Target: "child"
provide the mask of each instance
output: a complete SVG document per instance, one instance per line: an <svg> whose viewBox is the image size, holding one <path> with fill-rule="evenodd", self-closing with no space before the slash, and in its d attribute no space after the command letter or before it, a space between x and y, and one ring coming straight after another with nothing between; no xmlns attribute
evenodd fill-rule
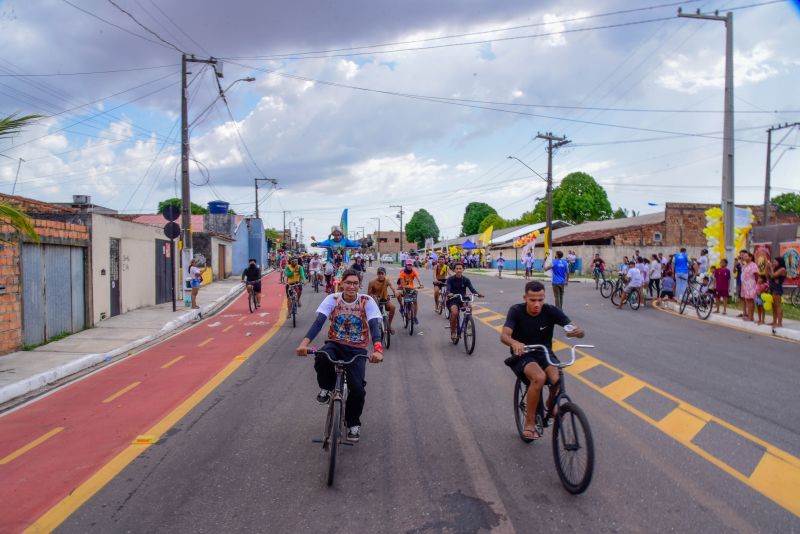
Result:
<svg viewBox="0 0 800 534"><path fill-rule="evenodd" d="M765 324L765 318L764 301L761 294L769 292L769 286L765 274L759 274L756 289L756 296L755 303L757 307L757 311L758 321L755 323L759 325Z"/></svg>
<svg viewBox="0 0 800 534"><path fill-rule="evenodd" d="M730 286L731 274L728 268L728 263L727 259L722 259L720 262L720 267L716 269L712 268L715 281L716 309L715 313L719 313L720 303L721 301L723 305L723 314L727 315L727 304L730 293Z"/></svg>
<svg viewBox="0 0 800 534"><path fill-rule="evenodd" d="M662 280L661 290L658 298L655 303L660 306L662 302L667 301L674 301L674 297L675 279L668 273Z"/></svg>

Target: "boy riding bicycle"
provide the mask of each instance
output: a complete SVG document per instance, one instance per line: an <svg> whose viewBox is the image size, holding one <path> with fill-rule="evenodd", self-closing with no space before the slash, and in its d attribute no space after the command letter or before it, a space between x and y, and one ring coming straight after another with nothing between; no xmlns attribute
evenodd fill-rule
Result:
<svg viewBox="0 0 800 534"><path fill-rule="evenodd" d="M535 428L534 420L542 389L546 380L551 384L549 397L546 405L549 418L554 416L557 409L552 403L558 391L559 374L557 369L549 364L544 354L539 351L529 353L525 353L525 345L543 344L552 354L552 341L554 325L565 326L566 337L584 338L584 331L571 323L570 319L557 307L545 303L545 287L540 281L530 281L525 284L524 303L514 305L509 309L500 339L501 343L510 347L512 355L504 361L522 381L529 386L527 396L525 422L523 436L531 441L541 437ZM558 362L555 356L551 354L551 360Z"/></svg>
<svg viewBox="0 0 800 534"><path fill-rule="evenodd" d="M257 265L257 260L253 258L250 258L248 267L242 272L242 280L247 282L247 293L254 292L255 296L256 307L260 307L261 295L261 272Z"/></svg>

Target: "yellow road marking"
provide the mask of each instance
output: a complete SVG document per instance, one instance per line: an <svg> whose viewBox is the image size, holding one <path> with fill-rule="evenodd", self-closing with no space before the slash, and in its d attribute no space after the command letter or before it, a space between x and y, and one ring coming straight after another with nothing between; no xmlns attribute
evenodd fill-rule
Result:
<svg viewBox="0 0 800 534"><path fill-rule="evenodd" d="M226 327L222 330L222 332L226 332L233 328L234 325L230 325Z"/></svg>
<svg viewBox="0 0 800 534"><path fill-rule="evenodd" d="M138 381L127 386L110 396L103 400L102 403L109 403L115 400L136 387L142 383Z"/></svg>
<svg viewBox="0 0 800 534"><path fill-rule="evenodd" d="M201 347L202 347L206 345L211 342L214 338L212 337L210 337L199 344L196 346Z"/></svg>
<svg viewBox="0 0 800 534"><path fill-rule="evenodd" d="M482 315L480 314L489 313L493 315L496 313L494 311L486 308L483 308L473 307L473 316Z"/></svg>
<svg viewBox="0 0 800 534"><path fill-rule="evenodd" d="M76 488L25 530L26 534L51 532L116 476L128 465L151 445L148 438L148 443L131 444L86 481ZM273 337L285 321L285 317L279 317L273 327L247 349L233 360L210 380L143 435L159 437L155 442L220 385L223 381L240 367L244 362L239 356L247 358L253 354ZM285 298L281 305L285 305Z"/></svg>
<svg viewBox="0 0 800 534"><path fill-rule="evenodd" d="M246 317L247 316L244 316L240 318L236 321L240 322L244 321Z"/></svg>
<svg viewBox="0 0 800 534"><path fill-rule="evenodd" d="M166 369L170 367L185 357L184 355L181 355L168 362L161 366L162 369Z"/></svg>
<svg viewBox="0 0 800 534"><path fill-rule="evenodd" d="M485 323L493 322L499 320L505 320L506 316L504 315L498 314L495 312L493 312L493 315L485 317L480 317L480 320Z"/></svg>
<svg viewBox="0 0 800 534"><path fill-rule="evenodd" d="M64 427L56 427L45 434L27 444L8 455L0 459L0 465L4 465L10 462L46 441L60 432L64 430Z"/></svg>
<svg viewBox="0 0 800 534"><path fill-rule="evenodd" d="M728 474L796 515L800 516L800 459L745 431L668 393L582 351L578 350L582 357L564 371L630 412L652 425ZM747 440L764 448L765 452L754 470L748 477L724 461L701 448L692 441L709 422L714 422ZM626 398L645 386L662 396L675 402L679 405L660 420L656 420L625 402ZM583 377L582 373L600 364L622 376L603 388ZM553 340L554 353L570 346L558 340ZM499 332L503 326L494 326L478 316L479 321Z"/></svg>

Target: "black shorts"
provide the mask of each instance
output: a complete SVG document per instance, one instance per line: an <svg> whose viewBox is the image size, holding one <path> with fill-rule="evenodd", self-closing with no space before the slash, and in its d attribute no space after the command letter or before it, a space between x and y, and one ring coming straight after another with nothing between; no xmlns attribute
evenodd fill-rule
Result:
<svg viewBox="0 0 800 534"><path fill-rule="evenodd" d="M528 353L518 357L513 355L505 359L504 363L510 367L514 373L521 381L527 385L529 385L529 381L524 374L524 368L530 363L536 363L543 370L550 366L544 354L540 349L532 353ZM551 351L550 358L554 363L560 363L557 357Z"/></svg>
<svg viewBox="0 0 800 534"><path fill-rule="evenodd" d="M674 298L674 295L672 291L661 291L659 297L662 298L667 298L671 299Z"/></svg>
<svg viewBox="0 0 800 534"><path fill-rule="evenodd" d="M253 286L253 291L256 293L261 293L261 281L257 281L255 282L248 282L250 283L248 284Z"/></svg>

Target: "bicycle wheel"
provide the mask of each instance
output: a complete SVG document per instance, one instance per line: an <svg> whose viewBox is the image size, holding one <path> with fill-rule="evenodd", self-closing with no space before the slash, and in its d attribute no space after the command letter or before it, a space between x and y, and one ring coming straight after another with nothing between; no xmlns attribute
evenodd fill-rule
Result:
<svg viewBox="0 0 800 534"><path fill-rule="evenodd" d="M331 439L329 445L329 463L327 483L328 486L333 485L335 473L336 460L341 430L342 400L336 400L334 401L331 434Z"/></svg>
<svg viewBox="0 0 800 534"><path fill-rule="evenodd" d="M297 306L296 301L293 300L292 307L292 315L293 327L296 327L296 320Z"/></svg>
<svg viewBox="0 0 800 534"><path fill-rule="evenodd" d="M403 311L404 328L406 329L408 328L409 318L409 312L408 308L404 305L403 308L402 313Z"/></svg>
<svg viewBox="0 0 800 534"><path fill-rule="evenodd" d="M526 439L523 435L527 406L527 388L520 378L517 378L514 390L514 417L519 436L525 443L530 443L530 440Z"/></svg>
<svg viewBox="0 0 800 534"><path fill-rule="evenodd" d="M690 290L687 288L684 292L681 298L681 300L679 308L679 314L683 314L688 303L690 299Z"/></svg>
<svg viewBox="0 0 800 534"><path fill-rule="evenodd" d="M408 320L409 334L411 336L413 336L414 328L414 320L415 316L413 310L413 306L410 306L409 313L409 322Z"/></svg>
<svg viewBox="0 0 800 534"><path fill-rule="evenodd" d="M800 287L796 287L792 292L790 296L790 303L795 306L800 306Z"/></svg>
<svg viewBox="0 0 800 534"><path fill-rule="evenodd" d="M471 316L467 316L465 319L463 331L463 336L465 349L467 354L470 355L473 353L475 347L476 337L475 327L473 318Z"/></svg>
<svg viewBox="0 0 800 534"><path fill-rule="evenodd" d="M562 484L569 493L580 494L588 488L593 474L594 460L594 449L592 436L588 421L582 410L575 404L569 402L559 405L558 414L555 419L552 437L553 452L557 471Z"/></svg>
<svg viewBox="0 0 800 534"><path fill-rule="evenodd" d="M609 298L615 286L610 281L606 280L600 286L600 292L601 296L605 298Z"/></svg>
<svg viewBox="0 0 800 534"><path fill-rule="evenodd" d="M442 315L444 311L444 303L442 297L442 293L440 289L439 298L437 304L437 310L436 310L439 315Z"/></svg>
<svg viewBox="0 0 800 534"><path fill-rule="evenodd" d="M248 302L250 314L254 312L256 308L255 297L255 291L250 291L248 297Z"/></svg>
<svg viewBox="0 0 800 534"><path fill-rule="evenodd" d="M384 317L383 322L384 331L385 345L386 350L390 347L391 343L391 334L388 319L388 317Z"/></svg>
<svg viewBox="0 0 800 534"><path fill-rule="evenodd" d="M623 291L621 287L617 287L619 288L615 288L610 297L611 301L614 306L618 306L622 298Z"/></svg>
<svg viewBox="0 0 800 534"><path fill-rule="evenodd" d="M638 307L639 309L641 303L640 303L638 291L634 291L629 294L628 302L630 306L633 310L638 310Z"/></svg>
<svg viewBox="0 0 800 534"><path fill-rule="evenodd" d="M695 309L698 317L704 320L709 317L713 308L713 299L711 295L706 293L699 296L697 300Z"/></svg>

